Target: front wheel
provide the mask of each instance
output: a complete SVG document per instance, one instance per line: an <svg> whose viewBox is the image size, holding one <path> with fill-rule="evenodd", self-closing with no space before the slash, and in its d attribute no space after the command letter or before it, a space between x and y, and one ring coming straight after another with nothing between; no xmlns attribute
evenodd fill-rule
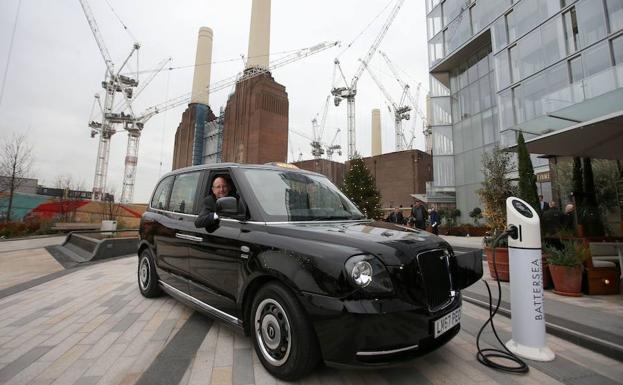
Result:
<svg viewBox="0 0 623 385"><path fill-rule="evenodd" d="M317 339L301 305L288 289L279 284L269 283L260 289L254 299L250 316L253 327L253 341L256 353L265 368L273 375L284 380L296 380L307 374L317 366L320 357Z"/></svg>
<svg viewBox="0 0 623 385"><path fill-rule="evenodd" d="M139 290L144 297L151 298L159 296L162 294L162 290L159 285L154 261L151 253L148 249L144 249L140 254L139 259L137 276L138 280Z"/></svg>

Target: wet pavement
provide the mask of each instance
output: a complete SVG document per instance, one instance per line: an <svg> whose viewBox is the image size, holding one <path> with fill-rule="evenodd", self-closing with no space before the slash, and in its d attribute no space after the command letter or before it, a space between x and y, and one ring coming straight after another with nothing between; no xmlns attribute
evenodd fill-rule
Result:
<svg viewBox="0 0 623 385"><path fill-rule="evenodd" d="M33 280L26 278L14 289L0 290L0 384L246 384L280 384L260 364L248 338L220 322L199 314L168 296L155 299L141 297L136 284L137 257L122 258L41 276ZM340 370L322 367L298 383L305 384L623 384L623 367L622 362L548 333L548 344L556 354L556 359L548 363L529 361L530 371L527 375L505 374L483 366L476 359L475 335L488 314L486 310L465 300L463 308L462 329L459 335L439 350L401 366L380 370ZM620 295L569 299L546 293L546 309L569 312L560 316L582 325L584 318L594 318L596 323L610 318L620 329L623 299ZM504 342L510 339L510 319L498 315L495 324ZM483 334L484 345L494 345L492 332ZM22 258L12 258L3 266L9 270ZM475 294L479 294L478 283L469 289ZM30 248L32 254L42 253L41 248ZM17 251L8 247L0 256Z"/></svg>

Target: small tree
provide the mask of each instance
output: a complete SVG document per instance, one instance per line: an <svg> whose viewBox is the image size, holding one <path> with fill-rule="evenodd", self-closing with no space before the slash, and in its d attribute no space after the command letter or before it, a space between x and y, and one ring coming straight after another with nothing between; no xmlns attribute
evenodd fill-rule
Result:
<svg viewBox="0 0 623 385"><path fill-rule="evenodd" d="M473 219L475 227L476 226L478 225L478 221L483 217L482 212L482 211L479 207L475 207L469 214L469 216Z"/></svg>
<svg viewBox="0 0 623 385"><path fill-rule="evenodd" d="M512 166L510 154L506 153L496 146L491 153L483 153L482 160L484 179L482 183L482 188L477 191L484 205L484 216L495 234L505 230L506 226L506 199L514 194L515 190L507 176L511 170Z"/></svg>
<svg viewBox="0 0 623 385"><path fill-rule="evenodd" d="M113 187L109 189L108 193L104 194L104 199L102 202L102 220L117 220L120 211L120 207L118 203L115 203L115 190L117 190Z"/></svg>
<svg viewBox="0 0 623 385"><path fill-rule="evenodd" d="M590 158L583 158L583 175L584 189L583 210L580 211L582 223L584 225L585 235L590 236L598 236L604 234L604 228L601 220L597 202L592 163Z"/></svg>
<svg viewBox="0 0 623 385"><path fill-rule="evenodd" d="M350 161L350 167L345 176L343 191L346 196L354 202L357 207L363 211L364 215L369 218L380 218L382 214L380 206L380 194L376 187L375 179L366 167L364 161L356 154L354 158Z"/></svg>
<svg viewBox="0 0 623 385"><path fill-rule="evenodd" d="M10 138L5 138L0 146L0 176L5 177L0 180L0 192L8 191L9 198L5 221L10 222L12 211L15 191L20 187L26 177L30 174L33 160L32 149L24 134L18 135L13 134Z"/></svg>
<svg viewBox="0 0 623 385"><path fill-rule="evenodd" d="M70 190L82 190L83 186L83 182L75 182L72 176L68 174L64 175L59 175L55 178L54 185L57 188L63 190L63 195L58 198L59 218L61 222L73 222L75 219L75 214L78 208L80 198L71 195Z"/></svg>
<svg viewBox="0 0 623 385"><path fill-rule="evenodd" d="M520 131L517 141L518 172L519 176L519 181L518 185L519 189L519 197L525 201L536 210L540 212L540 206L536 181L536 177L527 147L522 133Z"/></svg>
<svg viewBox="0 0 623 385"><path fill-rule="evenodd" d="M452 227L457 225L457 217L458 219L461 215L461 211L460 210L455 208L456 209L449 209L447 215L448 215L447 219L448 217L449 226Z"/></svg>

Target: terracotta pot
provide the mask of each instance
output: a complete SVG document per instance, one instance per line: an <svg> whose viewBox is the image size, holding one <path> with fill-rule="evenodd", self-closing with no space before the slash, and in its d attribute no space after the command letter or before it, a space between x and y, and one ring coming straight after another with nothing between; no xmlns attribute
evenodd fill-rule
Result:
<svg viewBox="0 0 623 385"><path fill-rule="evenodd" d="M489 247L485 247L485 253L490 274L491 278L498 279L503 282L508 282L510 277L509 274L509 261L508 248L495 248L495 267L497 270L498 275L496 276L493 263L493 248Z"/></svg>
<svg viewBox="0 0 623 385"><path fill-rule="evenodd" d="M550 256L547 254L542 254L542 268L543 288L546 289L551 288L553 284L551 275L550 271L548 267L549 265L546 259Z"/></svg>
<svg viewBox="0 0 623 385"><path fill-rule="evenodd" d="M581 290L582 276L582 266L580 265L572 267L556 265L551 265L550 263L549 267L554 285L554 293L567 296L576 296L574 297L582 296Z"/></svg>

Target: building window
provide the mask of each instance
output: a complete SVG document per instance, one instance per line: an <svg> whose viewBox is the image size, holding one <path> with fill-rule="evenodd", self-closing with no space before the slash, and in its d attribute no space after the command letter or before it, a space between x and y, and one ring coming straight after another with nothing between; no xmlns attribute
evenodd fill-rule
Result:
<svg viewBox="0 0 623 385"><path fill-rule="evenodd" d="M606 4L609 21L610 29L610 33L615 32L623 28L623 0L606 0Z"/></svg>
<svg viewBox="0 0 623 385"><path fill-rule="evenodd" d="M519 124L526 120L524 119L523 96L523 89L521 85L512 88L512 100L513 106L514 120L515 124Z"/></svg>
<svg viewBox="0 0 623 385"><path fill-rule="evenodd" d="M612 40L612 46L614 61L615 65L619 65L623 64L623 35L620 36Z"/></svg>
<svg viewBox="0 0 623 385"><path fill-rule="evenodd" d="M541 36L540 29L536 29L520 39L514 51L515 58L511 54L511 65L513 65L513 59L518 60L519 77L512 79L515 81L525 78L535 73L543 68L543 61L544 51L541 41Z"/></svg>
<svg viewBox="0 0 623 385"><path fill-rule="evenodd" d="M508 43L513 42L516 38L517 37L516 32L516 27L514 21L514 15L512 11L505 15L506 25L507 41Z"/></svg>
<svg viewBox="0 0 623 385"><path fill-rule="evenodd" d="M519 67L519 53L518 46L517 45L510 47L508 51L511 77L511 83L517 82L520 78Z"/></svg>
<svg viewBox="0 0 623 385"><path fill-rule="evenodd" d="M578 49L578 31L577 18L575 10L575 6L568 11L563 14L563 18L565 35L565 39L567 51L567 54L570 54L574 52Z"/></svg>
<svg viewBox="0 0 623 385"><path fill-rule="evenodd" d="M547 66L560 60L566 56L564 41L564 34L561 17L557 16L541 26L541 31L542 49L544 56L544 65Z"/></svg>
<svg viewBox="0 0 623 385"><path fill-rule="evenodd" d="M569 71L571 80L571 84L579 81L583 79L583 73L581 56L577 56L569 60Z"/></svg>
<svg viewBox="0 0 623 385"><path fill-rule="evenodd" d="M578 3L575 7L577 10L577 19L581 48L584 48L598 41L606 36L606 20L602 0L585 0Z"/></svg>

